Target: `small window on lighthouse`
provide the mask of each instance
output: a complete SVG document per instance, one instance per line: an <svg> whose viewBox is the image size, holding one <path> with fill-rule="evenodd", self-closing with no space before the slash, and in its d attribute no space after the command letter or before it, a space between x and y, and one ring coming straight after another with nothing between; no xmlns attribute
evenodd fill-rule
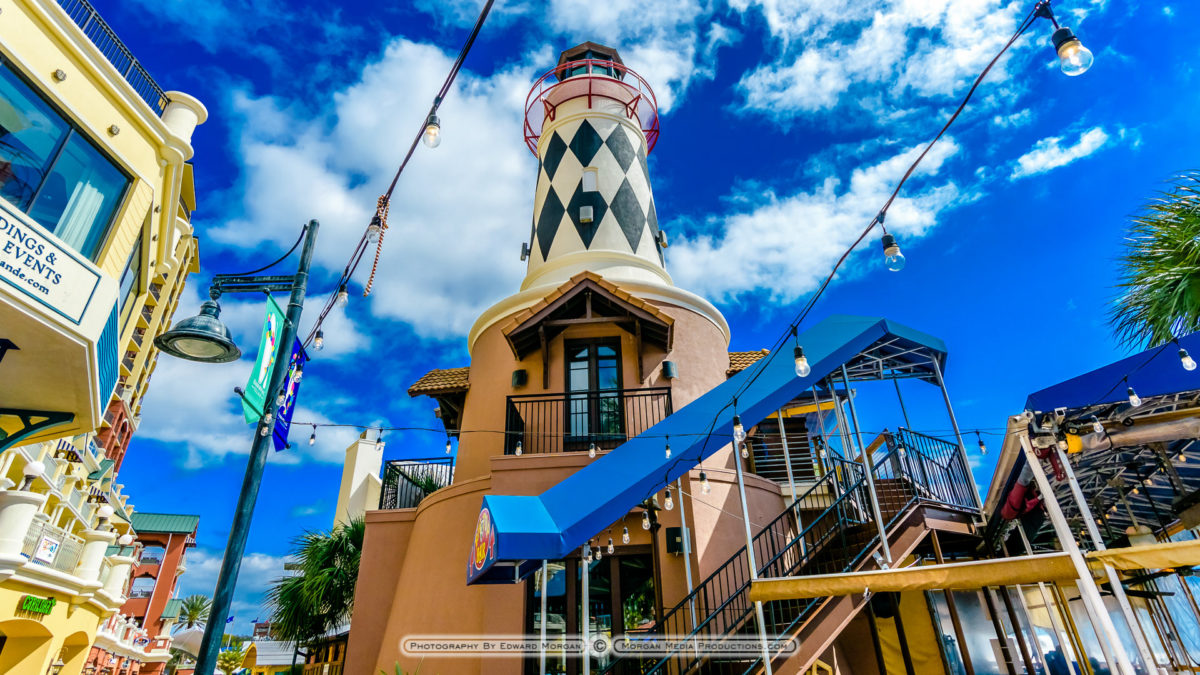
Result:
<svg viewBox="0 0 1200 675"><path fill-rule="evenodd" d="M593 206L581 206L580 208L579 219L581 223L589 223L593 221Z"/></svg>
<svg viewBox="0 0 1200 675"><path fill-rule="evenodd" d="M584 168L582 176L582 190L585 192L594 192L598 190L598 169L594 168Z"/></svg>

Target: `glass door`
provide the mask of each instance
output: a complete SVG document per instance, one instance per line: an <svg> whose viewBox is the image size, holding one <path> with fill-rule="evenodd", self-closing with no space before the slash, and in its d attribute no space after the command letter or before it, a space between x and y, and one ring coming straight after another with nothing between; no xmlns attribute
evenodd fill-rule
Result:
<svg viewBox="0 0 1200 675"><path fill-rule="evenodd" d="M620 370L620 350L618 338L587 341L567 341L566 346L566 418L567 437L564 450L571 451L587 450L593 442L601 449L611 449L625 440Z"/></svg>

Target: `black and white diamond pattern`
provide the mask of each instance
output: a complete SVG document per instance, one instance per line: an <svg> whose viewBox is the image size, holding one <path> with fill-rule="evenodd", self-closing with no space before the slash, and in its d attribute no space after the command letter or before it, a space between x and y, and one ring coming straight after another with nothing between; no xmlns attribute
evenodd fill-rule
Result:
<svg viewBox="0 0 1200 675"><path fill-rule="evenodd" d="M546 260L582 250L614 250L629 253L663 264L662 252L657 243L658 225L646 160L644 139L640 132L613 119L599 116L568 121L554 129L542 146L538 184L535 195L536 251ZM582 175L585 168L597 169L597 191L583 192ZM580 208L592 206L592 222L582 222Z"/></svg>

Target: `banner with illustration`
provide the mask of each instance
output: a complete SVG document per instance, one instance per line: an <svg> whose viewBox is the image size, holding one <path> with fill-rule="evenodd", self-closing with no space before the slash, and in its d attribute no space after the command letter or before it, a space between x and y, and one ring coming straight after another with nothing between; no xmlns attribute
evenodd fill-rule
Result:
<svg viewBox="0 0 1200 675"><path fill-rule="evenodd" d="M276 408L273 438L275 451L279 451L286 448L293 413L300 383L300 378L297 374L302 374L304 366L307 360L307 355L300 340L296 339L292 347L286 379L283 388L283 400Z"/></svg>
<svg viewBox="0 0 1200 675"><path fill-rule="evenodd" d="M274 299L268 295L265 321L257 358L242 400L244 416L247 423L256 423L260 418L266 399L272 369L278 354L285 320L284 313Z"/></svg>

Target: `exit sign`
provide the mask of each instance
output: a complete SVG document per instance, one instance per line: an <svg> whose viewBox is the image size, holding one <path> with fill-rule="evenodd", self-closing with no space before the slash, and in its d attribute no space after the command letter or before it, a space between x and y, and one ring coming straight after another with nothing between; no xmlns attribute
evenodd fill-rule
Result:
<svg viewBox="0 0 1200 675"><path fill-rule="evenodd" d="M57 602L56 598L43 598L26 594L22 599L19 606L21 610L33 613L47 615L52 612Z"/></svg>

